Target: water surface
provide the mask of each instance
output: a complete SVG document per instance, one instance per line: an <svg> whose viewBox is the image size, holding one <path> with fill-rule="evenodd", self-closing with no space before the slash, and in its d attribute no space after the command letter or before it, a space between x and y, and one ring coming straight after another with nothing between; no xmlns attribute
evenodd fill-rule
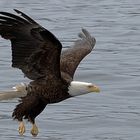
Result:
<svg viewBox="0 0 140 140"><path fill-rule="evenodd" d="M78 97L53 105L49 105L37 119L37 123L39 127L40 132L37 138L32 138L29 132L31 125L27 123L27 133L22 137L19 136L17 130L18 125L11 117L12 111L17 103L17 100L7 101L0 102L0 136L2 140L28 139L61 140L86 140L84 139L93 140L140 140L140 83L139 85L140 77L140 16L140 1L136 0L116 0L118 1L110 0L70 0L52 0L54 1L38 0L12 0L9 4L9 0L0 0L0 7L1 11L6 11L13 12L12 9L16 8L25 12L35 19L35 20L55 34L60 40L64 47L70 47L77 38L77 35L83 27L89 30L92 35L96 38L97 42L94 51L84 59L78 68L75 76L75 80L86 81L93 82L101 87L101 94L89 94ZM11 68L11 55L10 42L0 39L0 90L9 89L17 83L28 81L19 70Z"/></svg>

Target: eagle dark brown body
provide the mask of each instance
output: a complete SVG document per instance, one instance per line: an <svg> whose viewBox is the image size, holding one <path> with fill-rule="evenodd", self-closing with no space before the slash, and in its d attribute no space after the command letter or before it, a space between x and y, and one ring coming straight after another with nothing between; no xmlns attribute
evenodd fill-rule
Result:
<svg viewBox="0 0 140 140"><path fill-rule="evenodd" d="M69 93L68 92L69 83L68 83L64 80L53 80L55 79L50 80L40 79L42 80L37 80L30 83L30 84L27 88L27 96L26 96L21 99L21 103L18 105L14 111L13 116L14 118L20 120L18 121L22 121L23 115L25 119L27 119L33 123L36 116L40 114L46 106L48 104L53 103L57 103L66 99L70 97Z"/></svg>
<svg viewBox="0 0 140 140"><path fill-rule="evenodd" d="M69 49L64 50L61 54L62 45L58 39L49 31L40 25L28 16L19 10L15 10L16 14L17 13L21 15L19 16L6 12L0 12L0 34L4 39L8 39L11 41L12 55L12 67L19 68L24 74L28 78L33 81L27 86L27 94L25 97L21 98L20 102L16 107L13 113L13 118L18 120L20 123L19 128L19 132L22 136L25 131L25 127L22 120L27 119L34 125L31 131L32 135L37 136L38 132L37 126L35 124L35 120L36 116L40 114L46 106L47 104L60 102L70 97L77 95L82 95L82 94L94 91L98 92L100 90L91 83L74 83L77 87L74 89L70 89L75 71L81 61L85 56L91 52L95 44L95 38L90 35L85 29L82 29L82 33L79 34L80 39L75 41L75 44ZM76 95L72 93L76 91ZM72 94L68 93L71 92Z"/></svg>

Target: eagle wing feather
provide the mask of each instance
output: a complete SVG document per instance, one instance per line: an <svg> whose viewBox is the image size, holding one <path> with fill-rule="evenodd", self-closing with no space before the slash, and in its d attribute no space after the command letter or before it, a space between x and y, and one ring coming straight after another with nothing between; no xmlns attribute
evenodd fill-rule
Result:
<svg viewBox="0 0 140 140"><path fill-rule="evenodd" d="M52 75L56 77L60 77L60 55L62 47L62 46L58 39L50 32L46 29L41 26L28 16L22 12L18 10L15 10L20 16L5 12L0 12L1 16L0 17L0 34L3 38L11 40L12 54L12 67L20 68L25 75L25 76L32 80L33 80L37 79L41 77L45 77L50 78L47 76Z"/></svg>
<svg viewBox="0 0 140 140"><path fill-rule="evenodd" d="M61 64L60 62L61 66L60 65L61 69L61 73L64 73L62 74L67 75L68 78L72 80L76 69L83 58L91 52L94 47L96 42L95 38L91 36L89 32L85 29L82 29L82 33L79 34L79 36L81 39L76 40L75 44L71 47L63 51L61 55Z"/></svg>

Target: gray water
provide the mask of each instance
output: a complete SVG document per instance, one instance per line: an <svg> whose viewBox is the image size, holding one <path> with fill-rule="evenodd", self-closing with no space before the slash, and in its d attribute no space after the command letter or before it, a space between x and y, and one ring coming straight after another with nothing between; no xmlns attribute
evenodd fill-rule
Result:
<svg viewBox="0 0 140 140"><path fill-rule="evenodd" d="M25 1L17 0L0 0L0 11L6 11L13 12L12 9L16 8L25 12L35 19L35 20L55 34L63 44L64 47L68 47L72 45L81 29L83 27L89 30L92 35L96 38L97 42L94 51L84 59L77 70L75 76L75 80L86 81L92 82L101 87L101 94L95 94L92 93L67 100L57 104L49 105L37 119L37 123L39 127L40 132L37 138L33 138L29 133L31 125L27 122L27 131L23 137L19 136L17 130L18 126L17 122L12 120L11 113L17 103L17 100L7 101L0 102L0 139L5 140L26 139L24 140L33 139L56 140L72 140L70 139L79 140L140 140L140 83L139 85L140 78L140 1L136 0L66 0L23 0ZM10 89L13 86L18 83L28 81L19 70L11 68L11 57L10 42L0 39L0 90Z"/></svg>

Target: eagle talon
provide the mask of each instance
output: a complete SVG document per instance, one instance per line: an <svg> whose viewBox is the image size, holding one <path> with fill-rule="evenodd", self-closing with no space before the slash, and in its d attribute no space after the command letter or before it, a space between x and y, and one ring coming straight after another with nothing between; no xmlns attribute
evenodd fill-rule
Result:
<svg viewBox="0 0 140 140"><path fill-rule="evenodd" d="M18 131L20 135L23 135L25 132L25 126L23 121L21 122L20 122Z"/></svg>
<svg viewBox="0 0 140 140"><path fill-rule="evenodd" d="M37 136L39 131L38 130L38 126L37 128L36 124L33 124L31 131L31 133L35 138Z"/></svg>

